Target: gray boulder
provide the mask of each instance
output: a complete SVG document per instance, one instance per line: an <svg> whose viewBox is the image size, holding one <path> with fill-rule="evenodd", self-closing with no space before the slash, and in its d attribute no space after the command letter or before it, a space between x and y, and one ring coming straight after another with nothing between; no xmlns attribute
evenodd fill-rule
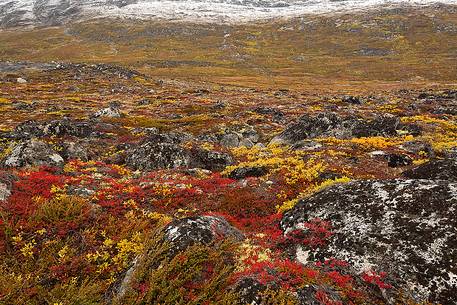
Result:
<svg viewBox="0 0 457 305"><path fill-rule="evenodd" d="M240 241L244 239L244 235L237 229L228 223L223 217L213 216L198 216L196 217L192 217L174 220L165 229L165 240L171 243L171 255L175 254L195 244L210 244L218 240L227 239L231 238L236 241Z"/></svg>
<svg viewBox="0 0 457 305"><path fill-rule="evenodd" d="M168 134L156 134L152 135L142 143L128 151L126 159L126 164L134 169L143 170L165 169L176 168L193 168L198 167L210 170L221 170L234 162L231 156L223 152L213 151L197 148L188 148L183 145L184 142L192 139L188 134L170 133Z"/></svg>
<svg viewBox="0 0 457 305"><path fill-rule="evenodd" d="M455 242L457 235L457 184L448 181L416 180L389 180L385 181L354 181L347 184L332 186L306 199L301 200L294 208L284 214L281 224L283 231L287 234L305 228L304 224L317 219L331 222L333 235L323 244L317 247L296 243L291 247L295 249L297 259L305 264L330 258L335 258L349 262L360 273L368 270L387 272L389 279L417 302L430 302L446 304L453 304L457 293L457 247Z"/></svg>
<svg viewBox="0 0 457 305"><path fill-rule="evenodd" d="M88 137L93 133L93 128L91 124L84 122L73 121L67 118L59 120L55 120L48 122L39 122L31 120L23 122L16 127L12 134L12 138L20 139L24 139L37 138L47 136L65 136L84 137Z"/></svg>
<svg viewBox="0 0 457 305"><path fill-rule="evenodd" d="M52 166L59 167L63 166L64 162L63 158L48 144L44 142L32 139L25 141L13 146L10 153L5 157L2 163L5 167L13 167L36 166Z"/></svg>
<svg viewBox="0 0 457 305"><path fill-rule="evenodd" d="M398 117L391 115L383 115L375 117L370 120L360 117L351 116L343 117L335 113L320 113L316 115L304 114L298 121L287 126L285 130L271 140L271 144L286 144L291 145L306 139L311 139L321 137L334 137L343 139L355 137L390 136L396 136L399 129L415 135L420 134L420 129L415 124L403 125Z"/></svg>

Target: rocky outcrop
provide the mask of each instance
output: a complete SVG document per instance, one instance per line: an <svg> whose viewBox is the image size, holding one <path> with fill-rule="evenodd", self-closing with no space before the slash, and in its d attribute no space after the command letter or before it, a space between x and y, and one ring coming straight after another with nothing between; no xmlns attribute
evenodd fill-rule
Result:
<svg viewBox="0 0 457 305"><path fill-rule="evenodd" d="M441 160L432 160L417 167L403 172L403 176L407 178L416 179L423 179L442 180L457 181L457 160L451 159L445 159Z"/></svg>
<svg viewBox="0 0 457 305"><path fill-rule="evenodd" d="M20 143L16 145L12 146L11 151L2 161L2 165L6 167L13 167L36 166L48 166L59 167L63 166L64 162L63 158L48 144L44 142L32 139Z"/></svg>
<svg viewBox="0 0 457 305"><path fill-rule="evenodd" d="M457 184L446 181L416 180L388 180L386 181L356 181L341 185L335 185L299 202L293 209L285 213L281 223L282 228L286 234L298 229L307 228L304 224L317 219L331 222L333 235L329 239L326 244L315 247L303 244L295 245L298 260L305 264L330 258L335 258L350 262L360 274L366 271L387 272L389 278L400 288L418 302L428 301L452 305L457 294L457 279L455 271L457 267L457 248L455 244L457 221Z"/></svg>
<svg viewBox="0 0 457 305"><path fill-rule="evenodd" d="M137 146L127 151L126 164L131 167L140 170L148 170L172 168L193 168L198 167L211 170L222 170L225 166L230 165L233 161L230 155L223 152L213 151L200 148L187 147L183 145L185 141L192 139L191 135L176 133L170 133L168 134L152 134L147 139Z"/></svg>
<svg viewBox="0 0 457 305"><path fill-rule="evenodd" d="M26 139L49 136L56 136L60 137L65 136L71 136L80 138L83 137L88 137L93 133L93 128L91 124L87 122L83 122L73 121L69 119L65 118L60 120L55 120L47 122L39 122L31 120L23 122L15 128L10 137L17 139Z"/></svg>
<svg viewBox="0 0 457 305"><path fill-rule="evenodd" d="M240 241L244 239L243 233L228 223L223 217L215 216L198 216L174 220L165 229L165 240L172 244L170 251L174 254L179 252L195 244L210 244L218 240L227 239L232 239L236 241Z"/></svg>
<svg viewBox="0 0 457 305"><path fill-rule="evenodd" d="M229 154L222 152L203 149L198 148L191 150L191 161L190 166L200 168L206 169L214 171L221 171L227 166L233 163L233 158Z"/></svg>
<svg viewBox="0 0 457 305"><path fill-rule="evenodd" d="M297 122L291 124L281 133L272 139L271 143L284 144L294 144L303 140L321 137L334 137L344 139L346 138L359 137L386 136L384 137L396 136L399 130L403 130L408 133L416 135L420 133L420 129L415 125L406 125L401 123L399 118L391 115L386 115L378 116L370 120L359 117L350 116L344 117L338 115L334 113L320 113L317 115L304 114Z"/></svg>

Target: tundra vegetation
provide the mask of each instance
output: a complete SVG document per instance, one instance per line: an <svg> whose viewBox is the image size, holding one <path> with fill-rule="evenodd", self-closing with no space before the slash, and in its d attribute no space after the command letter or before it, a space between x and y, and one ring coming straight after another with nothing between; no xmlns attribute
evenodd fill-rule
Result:
<svg viewBox="0 0 457 305"><path fill-rule="evenodd" d="M432 303L453 304L457 292L455 235L457 203L457 94L455 60L457 53L457 14L452 6L435 8L388 10L363 14L324 16L249 25L185 25L174 23L99 20L56 27L0 31L0 304L419 304Z"/></svg>

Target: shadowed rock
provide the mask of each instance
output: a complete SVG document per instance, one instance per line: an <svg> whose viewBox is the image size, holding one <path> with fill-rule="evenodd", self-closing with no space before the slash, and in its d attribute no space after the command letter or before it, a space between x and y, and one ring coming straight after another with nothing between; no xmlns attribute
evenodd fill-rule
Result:
<svg viewBox="0 0 457 305"><path fill-rule="evenodd" d="M423 164L413 169L408 170L402 173L406 178L417 179L425 179L442 180L457 181L457 160L447 159L442 160L433 160Z"/></svg>

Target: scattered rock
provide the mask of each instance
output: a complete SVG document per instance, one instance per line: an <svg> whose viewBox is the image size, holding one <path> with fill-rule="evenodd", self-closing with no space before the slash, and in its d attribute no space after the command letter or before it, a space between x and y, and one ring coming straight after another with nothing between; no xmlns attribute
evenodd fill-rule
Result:
<svg viewBox="0 0 457 305"><path fill-rule="evenodd" d="M12 147L11 153L6 156L2 162L4 166L9 167L39 166L45 165L46 166L52 166L59 167L63 166L64 162L63 158L56 152L52 149L50 145L44 142L36 140L29 140L18 144Z"/></svg>
<svg viewBox="0 0 457 305"><path fill-rule="evenodd" d="M43 131L46 136L65 136L67 135L77 137L86 137L90 136L93 131L92 127L89 123L72 121L66 118L61 120L55 120L43 125Z"/></svg>
<svg viewBox="0 0 457 305"><path fill-rule="evenodd" d="M33 110L35 107L35 103L30 103L19 101L14 101L12 104L13 107L17 110Z"/></svg>
<svg viewBox="0 0 457 305"><path fill-rule="evenodd" d="M270 143L273 144L293 144L302 140L324 136L334 136L340 138L349 137L351 133L350 130L350 126L344 126L346 125L354 125L354 119L347 119L346 121L351 124L345 124L343 119L334 113L320 113L317 115L310 115L306 114L301 117L298 121L287 126L285 130L277 136L272 139Z"/></svg>
<svg viewBox="0 0 457 305"><path fill-rule="evenodd" d="M304 223L317 219L331 221L333 235L328 239L326 244L317 248L296 246L296 250L307 251L305 264L311 261L322 261L331 257L349 262L359 272L372 270L377 272L384 271L407 293L417 302L427 301L445 304L453 304L457 291L457 281L453 278L457 267L455 241L457 221L457 184L444 181L418 180L387 180L383 181L354 181L347 184L332 186L306 199L302 200L291 210L285 213L281 223L282 230L287 233L303 227Z"/></svg>
<svg viewBox="0 0 457 305"><path fill-rule="evenodd" d="M269 107L258 107L254 109L254 112L265 115L270 115L273 122L280 123L284 123L285 121L285 117L284 113L280 110L275 108Z"/></svg>
<svg viewBox="0 0 457 305"><path fill-rule="evenodd" d="M220 110L225 109L227 105L226 104L226 103L222 101L218 101L212 105L211 108L216 110Z"/></svg>
<svg viewBox="0 0 457 305"><path fill-rule="evenodd" d="M27 82L27 80L23 78L17 78L17 83L22 84L28 83Z"/></svg>
<svg viewBox="0 0 457 305"><path fill-rule="evenodd" d="M399 118L395 116L391 115L376 116L373 120L359 120L358 124L354 125L352 132L353 137L366 137L381 136L388 137L397 135L397 130L403 129Z"/></svg>
<svg viewBox="0 0 457 305"><path fill-rule="evenodd" d="M442 180L457 181L457 159L445 159L443 160L432 160L417 167L403 172L403 176L407 178L414 179L419 179Z"/></svg>
<svg viewBox="0 0 457 305"><path fill-rule="evenodd" d="M239 146L242 147L252 148L255 144L249 139L243 139L239 142Z"/></svg>

